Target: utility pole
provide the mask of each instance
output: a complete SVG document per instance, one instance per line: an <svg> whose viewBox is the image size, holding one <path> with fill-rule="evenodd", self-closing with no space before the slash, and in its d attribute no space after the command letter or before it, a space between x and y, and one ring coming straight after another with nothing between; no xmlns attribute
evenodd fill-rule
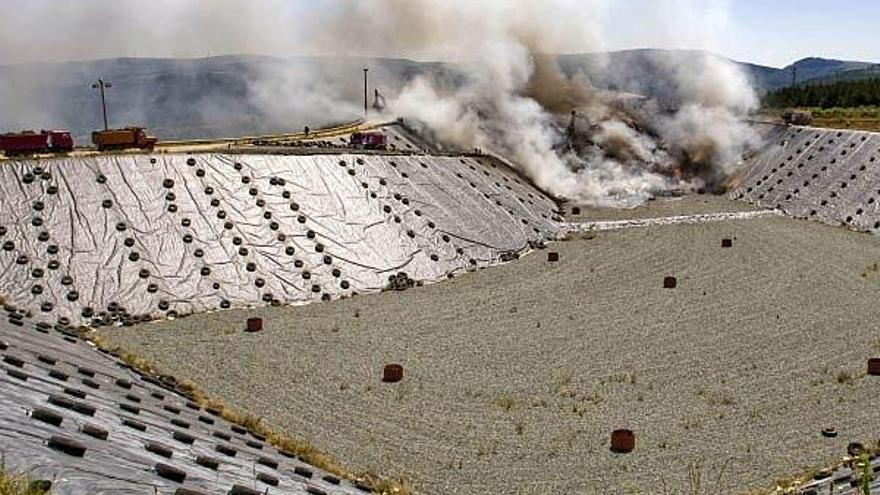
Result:
<svg viewBox="0 0 880 495"><path fill-rule="evenodd" d="M792 66L792 85L791 85L793 88L797 86L797 68L796 66Z"/></svg>
<svg viewBox="0 0 880 495"><path fill-rule="evenodd" d="M364 67L364 120L366 121L368 117L368 77L369 69Z"/></svg>
<svg viewBox="0 0 880 495"><path fill-rule="evenodd" d="M102 106L104 127L104 131L109 129L108 122L106 101L105 90L113 87L109 82L105 82L103 79L99 79L98 82L93 84L92 87L94 89L99 89L100 91Z"/></svg>

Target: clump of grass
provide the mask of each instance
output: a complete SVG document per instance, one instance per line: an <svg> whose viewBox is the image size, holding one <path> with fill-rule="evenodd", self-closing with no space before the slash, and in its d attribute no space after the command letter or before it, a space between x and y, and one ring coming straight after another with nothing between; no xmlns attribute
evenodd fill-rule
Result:
<svg viewBox="0 0 880 495"><path fill-rule="evenodd" d="M686 431L694 430L702 428L702 421L698 418L686 418L682 421L681 426Z"/></svg>
<svg viewBox="0 0 880 495"><path fill-rule="evenodd" d="M492 441L480 445L477 450L477 457L480 458L498 454L498 447L496 442Z"/></svg>
<svg viewBox="0 0 880 495"><path fill-rule="evenodd" d="M185 379L178 382L178 388L195 403L208 405L222 410L222 404L216 404L204 396L204 395L194 382Z"/></svg>
<svg viewBox="0 0 880 495"><path fill-rule="evenodd" d="M808 468L798 475L786 478L777 479L771 488L751 491L746 495L775 495L781 493L797 493L798 489L815 478L816 474L820 473L830 474L845 466L850 467L857 477L858 485L862 495L871 495L870 487L873 480L873 469L870 462L871 458L880 453L880 448L864 450L856 459L849 458L839 461L824 469Z"/></svg>
<svg viewBox="0 0 880 495"><path fill-rule="evenodd" d="M482 391L478 389L469 389L465 390L465 395L470 398L473 399L481 398L483 395L483 391Z"/></svg>
<svg viewBox="0 0 880 495"><path fill-rule="evenodd" d="M637 378L636 373L620 373L622 374L611 375L608 379L609 383L626 383L635 385L637 382Z"/></svg>
<svg viewBox="0 0 880 495"><path fill-rule="evenodd" d="M695 495L702 495L707 494L714 495L723 493L722 484L729 463L729 459L719 466L706 466L702 460L688 464L688 493ZM708 475L714 475L714 482L707 484L704 478L704 469Z"/></svg>
<svg viewBox="0 0 880 495"><path fill-rule="evenodd" d="M576 392L571 385L573 380L573 374L568 371L557 376L553 388L555 394L563 398L572 398L576 396Z"/></svg>
<svg viewBox="0 0 880 495"><path fill-rule="evenodd" d="M26 475L12 473L6 470L5 459L0 464L0 495L43 495L47 494L40 483L32 480Z"/></svg>
<svg viewBox="0 0 880 495"><path fill-rule="evenodd" d="M854 385L854 379L851 374L845 371L842 371L837 374L835 378L838 384L845 385Z"/></svg>
<svg viewBox="0 0 880 495"><path fill-rule="evenodd" d="M496 404L506 412L508 412L516 406L516 400L512 397L505 394L500 397L496 400Z"/></svg>
<svg viewBox="0 0 880 495"><path fill-rule="evenodd" d="M373 492L382 495L411 495L412 493L407 481L402 478L393 480L370 473L351 473L305 440L294 438L276 430L264 422L263 418L233 409L219 399L208 397L192 380L175 380L179 390L200 407L216 409L224 420L243 427L249 431L265 437L267 443L281 450L295 455L305 462L319 469L348 480L370 487ZM115 346L95 332L85 328L80 328L79 335L99 348L118 355L119 359L141 373L160 377L158 370L142 357L119 346ZM42 492L10 492L10 495L42 495ZM0 495L7 495L6 492L0 491Z"/></svg>
<svg viewBox="0 0 880 495"><path fill-rule="evenodd" d="M871 484L873 481L873 469L871 465L870 453L864 452L859 457L858 465L859 471L859 484L863 495L871 495Z"/></svg>
<svg viewBox="0 0 880 495"><path fill-rule="evenodd" d="M408 481L402 477L394 480L375 476L369 473L365 473L361 475L367 485L373 487L374 492L385 495L410 495L413 493Z"/></svg>
<svg viewBox="0 0 880 495"><path fill-rule="evenodd" d="M570 388L564 387L566 388L561 388L557 391L558 395L562 398L566 398L571 399L576 397L578 393L574 390Z"/></svg>
<svg viewBox="0 0 880 495"><path fill-rule="evenodd" d="M117 355L119 360L136 370L149 375L159 375L158 370L151 365L146 359L134 353L120 347L114 345L97 333L81 327L79 332L79 336L95 345L97 348L106 350Z"/></svg>
<svg viewBox="0 0 880 495"><path fill-rule="evenodd" d="M874 106L860 106L858 107L842 107L820 108L814 107L809 109L813 116L819 118L857 118L880 119L880 107Z"/></svg>

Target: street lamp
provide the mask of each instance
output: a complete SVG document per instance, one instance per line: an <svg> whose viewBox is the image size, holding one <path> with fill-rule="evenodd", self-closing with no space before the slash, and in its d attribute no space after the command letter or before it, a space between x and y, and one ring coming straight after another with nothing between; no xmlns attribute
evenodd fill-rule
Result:
<svg viewBox="0 0 880 495"><path fill-rule="evenodd" d="M107 82L106 83L103 79L99 79L98 82L93 84L92 87L94 89L99 89L100 91L102 105L104 126L104 131L109 129L108 125L107 110L105 93L105 89L112 88L111 83Z"/></svg>

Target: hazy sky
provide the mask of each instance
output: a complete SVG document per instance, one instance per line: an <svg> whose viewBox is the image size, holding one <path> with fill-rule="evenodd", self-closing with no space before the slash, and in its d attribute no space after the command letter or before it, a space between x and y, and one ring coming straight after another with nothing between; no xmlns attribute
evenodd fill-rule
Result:
<svg viewBox="0 0 880 495"><path fill-rule="evenodd" d="M738 0L733 3L731 18L736 28L733 34L741 38L729 40L728 53L736 57L778 64L812 55L836 58L880 62L880 0L838 0L834 1L806 0Z"/></svg>
<svg viewBox="0 0 880 495"><path fill-rule="evenodd" d="M880 62L880 0L728 0L716 2L708 1L700 2L709 13L708 19L715 24L713 33L708 33L704 40L692 40L692 46L697 47L708 41L709 47L738 60L780 67L809 56ZM609 43L621 47L632 47L655 43L670 47L680 45L674 33L663 39L656 33L646 33L637 26L637 22L615 24L621 30L617 33L607 32ZM622 18L638 19L638 8L654 3L660 8L681 2L662 0L654 2L647 0L620 0L612 2L622 11ZM683 16L685 23L695 16L670 7L665 14L671 18ZM679 26L686 32L687 28L672 20L669 26Z"/></svg>
<svg viewBox="0 0 880 495"><path fill-rule="evenodd" d="M352 2L373 3L379 12L393 0L151 0L0 0L0 65L33 61L79 60L125 56L197 57L233 53L251 53L273 55L303 55L302 33L321 28L321 22L308 22L321 14L344 12ZM880 0L553 0L556 9L575 12L588 3L599 6L599 19L592 28L601 27L602 49L611 50L648 47L709 49L739 60L781 67L809 55L880 62ZM517 2L547 0L475 0L514 10ZM571 44L564 52L579 52L596 48L595 41ZM408 56L431 59L431 54L399 53L361 53L361 55ZM480 19L474 19L474 29L479 29Z"/></svg>

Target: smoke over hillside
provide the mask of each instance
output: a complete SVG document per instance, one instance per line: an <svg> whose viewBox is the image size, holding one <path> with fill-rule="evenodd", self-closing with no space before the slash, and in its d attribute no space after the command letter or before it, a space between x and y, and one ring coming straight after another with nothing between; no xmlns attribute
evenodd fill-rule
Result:
<svg viewBox="0 0 880 495"><path fill-rule="evenodd" d="M194 133L219 134L236 131L259 132L356 117L360 90L355 69L362 62L347 55L412 56L446 61L444 69L381 64L374 80L389 97L388 117L400 116L422 124L434 137L454 147L495 151L517 163L540 186L558 195L593 203L629 203L675 187L716 187L753 137L740 120L757 102L744 74L726 60L699 52L686 60L660 55L650 60L666 74L665 96L674 101L657 103L601 91L591 84L596 70L622 81L628 77L611 63L589 69L560 63L554 53L603 51L603 32L615 27L604 24L608 2L601 0L551 0L543 2L495 0L345 0L331 3L292 0L212 1L161 0L130 10L128 1L90 0L63 3L33 0L0 23L0 55L29 59L92 58L124 54L193 56L211 53L315 54L322 58L253 63L183 76L183 82L143 86L116 105L116 114L130 122L156 123L182 112L172 120L190 119ZM71 80L80 88L76 101L54 101L52 85L7 77L0 71L0 103L7 125L36 125L35 121L63 124L95 104L87 86L94 73L42 77L46 80ZM23 30L37 23L43 24L48 32L74 40L59 46L51 35L39 39ZM696 15L709 0L675 0L676 8ZM132 73L117 82L118 94L151 75ZM663 24L662 19L648 19L645 26ZM33 108L39 94L46 103ZM572 111L578 112L570 127Z"/></svg>
<svg viewBox="0 0 880 495"><path fill-rule="evenodd" d="M602 49L601 28L596 22L605 2L595 1L521 2L512 10L508 2L451 0L414 2L385 0L381 16L366 15L377 7L376 1L360 0L352 9L355 15L335 18L331 32L354 32L356 38L369 40L366 48L376 51L438 49L448 58L465 64L466 83L452 90L440 90L427 78L417 78L391 104L391 114L413 117L422 122L440 139L465 148L481 148L497 151L519 164L539 185L555 194L591 203L625 203L676 187L716 188L753 137L739 118L754 108L758 102L744 75L733 65L720 58L700 53L691 64L681 65L674 60L655 59L671 76L676 112L666 114L650 103L630 105L590 85L588 73L564 73L555 58L545 54L560 53L572 45L595 51ZM368 37L371 32L394 33L394 37ZM566 123L572 110L579 114L571 126Z"/></svg>

